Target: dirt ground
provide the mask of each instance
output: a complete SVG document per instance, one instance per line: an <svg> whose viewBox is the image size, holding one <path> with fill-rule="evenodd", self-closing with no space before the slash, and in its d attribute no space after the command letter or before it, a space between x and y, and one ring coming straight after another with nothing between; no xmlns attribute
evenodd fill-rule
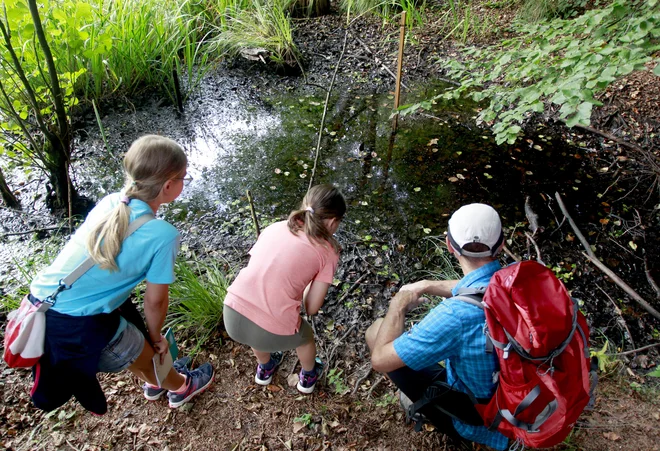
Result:
<svg viewBox="0 0 660 451"><path fill-rule="evenodd" d="M330 368L342 368L342 374L324 378L314 395L302 396L286 380L300 371L294 353L288 353L272 384L266 388L253 384L254 360L248 349L225 338L219 330L213 344L196 356L196 363L210 361L216 370L215 383L203 394L181 409L171 411L164 400L149 402L142 397L139 382L128 373L100 376L109 402L109 412L101 418L88 414L74 400L49 415L32 407L29 398L30 372L0 366L0 446L9 450L111 450L324 450L423 450L486 449L479 446L457 448L427 426L419 433L405 423L392 383L371 370L363 338L366 327L381 313L389 294L396 289L396 283L369 272L360 289L345 299L358 298L363 308L353 317L333 317L332 303L315 320L319 346ZM601 375L596 408L582 415L572 435L555 450L660 450L660 384L657 378L643 376L660 362L656 348L641 354L621 356L622 362ZM635 73L616 83L603 96L605 105L594 112L593 127L636 144L642 152L593 132L579 131L579 137L603 151L603 159L617 168L622 184L638 171L648 171L648 177L657 181L660 126L660 78L650 73ZM382 69L382 63L395 68L397 26L381 28L381 23L366 21L355 26L357 39L350 39L340 77L356 81L356 74L370 83L393 86L391 76ZM329 16L298 23L297 39L307 61L308 82L327 86L343 42L342 17ZM418 36L418 43L404 60L404 80L422 80L443 74L432 57L457 51L436 34L431 26ZM625 313L638 347L658 342L651 337L656 323L640 324L644 315L631 306ZM650 277L660 281L657 241L657 221L644 217ZM358 268L358 257L343 269L342 280L358 280L368 267L368 262ZM633 265L630 270L639 286L646 281L645 273ZM502 24L511 19L511 11L499 11L494 18ZM604 279L602 275L587 271L580 277ZM602 321L615 323L617 316L613 313ZM657 186L651 185L652 198L657 200ZM338 298L338 293L330 291L329 300ZM618 248L613 245L608 254L615 255ZM647 286L642 293L653 294ZM288 78L284 83L299 83ZM255 65L253 71L265 70Z"/></svg>

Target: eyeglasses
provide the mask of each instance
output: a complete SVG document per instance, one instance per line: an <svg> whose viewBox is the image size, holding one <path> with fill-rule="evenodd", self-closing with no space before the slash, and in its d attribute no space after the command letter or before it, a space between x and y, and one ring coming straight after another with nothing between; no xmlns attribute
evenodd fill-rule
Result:
<svg viewBox="0 0 660 451"><path fill-rule="evenodd" d="M192 181L193 181L193 177L189 175L185 176L187 177L179 177L174 179L177 180L182 180L184 185L185 186L189 186Z"/></svg>

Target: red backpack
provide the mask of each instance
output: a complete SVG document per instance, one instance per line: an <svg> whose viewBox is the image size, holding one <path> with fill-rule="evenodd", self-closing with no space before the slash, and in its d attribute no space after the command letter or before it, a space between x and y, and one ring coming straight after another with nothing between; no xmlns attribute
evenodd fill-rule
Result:
<svg viewBox="0 0 660 451"><path fill-rule="evenodd" d="M467 302L480 305L485 310L487 343L494 346L500 363L499 382L494 395L488 403L475 405L486 426L528 447L539 448L551 447L563 441L590 400L595 384L590 391L590 380L596 373L590 374L588 327L584 316L563 285L547 267L533 261L526 261L506 267L495 273L483 295L483 302L478 301L474 291L461 289L458 297Z"/></svg>

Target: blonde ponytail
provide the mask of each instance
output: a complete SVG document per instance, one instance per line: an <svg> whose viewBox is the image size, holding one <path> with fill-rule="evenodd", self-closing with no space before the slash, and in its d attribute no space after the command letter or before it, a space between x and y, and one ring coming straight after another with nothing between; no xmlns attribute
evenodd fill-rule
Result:
<svg viewBox="0 0 660 451"><path fill-rule="evenodd" d="M341 246L330 232L325 225L324 220L336 218L338 220L342 219L346 211L346 203L344 198L340 191L334 186L329 184L313 186L305 196L299 209L292 211L289 216L287 224L290 231L295 234L302 229L310 240L320 245L326 245L328 242L338 254L341 250Z"/></svg>
<svg viewBox="0 0 660 451"><path fill-rule="evenodd" d="M166 182L183 174L187 165L187 159L180 145L171 139L155 135L147 135L140 138L133 143L124 158L124 167L126 178L123 197L117 206L92 227L86 241L86 247L89 254L102 270L118 271L116 259L120 252L123 240L129 225L131 211L129 204L131 199L138 199L148 203L158 197L163 186Z"/></svg>

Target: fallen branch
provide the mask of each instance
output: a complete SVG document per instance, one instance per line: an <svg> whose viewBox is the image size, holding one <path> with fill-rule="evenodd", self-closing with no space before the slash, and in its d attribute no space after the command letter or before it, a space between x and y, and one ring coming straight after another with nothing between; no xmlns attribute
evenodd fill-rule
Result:
<svg viewBox="0 0 660 451"><path fill-rule="evenodd" d="M361 383L369 376L372 370L372 366L371 365L369 361L367 370L364 375L357 379L353 390L351 394L353 396L356 392Z"/></svg>
<svg viewBox="0 0 660 451"><path fill-rule="evenodd" d="M366 397L370 398L371 397L373 392L378 385L383 381L388 379L389 378L385 375L382 375L381 379L380 379L373 384L368 393L368 396Z"/></svg>
<svg viewBox="0 0 660 451"><path fill-rule="evenodd" d="M607 354L605 355L612 356L621 356L633 354L644 351L648 349L649 349L660 346L660 343L657 343L649 345L640 348L629 351L621 352L622 353Z"/></svg>
<svg viewBox="0 0 660 451"><path fill-rule="evenodd" d="M586 252L582 254L589 259L592 263L600 269L627 293L631 297L641 305L645 310L656 318L660 320L660 313L656 310L646 301L632 288L628 285L598 259L587 254Z"/></svg>
<svg viewBox="0 0 660 451"><path fill-rule="evenodd" d="M586 239L580 231L570 215L567 210L559 193L555 192L555 197L561 210L565 217L569 222L574 232L590 257L596 259L595 255L590 245Z"/></svg>
<svg viewBox="0 0 660 451"><path fill-rule="evenodd" d="M631 297L639 303L645 310L656 318L660 320L660 313L656 310L646 301L632 288L628 285L596 257L587 241L577 227L575 223L568 213L559 193L556 191L555 196L561 209L576 235L584 247L587 252L582 254L608 276L618 285Z"/></svg>
<svg viewBox="0 0 660 451"><path fill-rule="evenodd" d="M541 256L540 250L536 242L532 236L529 232L525 232L525 234L527 238L533 245L535 249L537 256L537 261L542 264L545 265L545 264L542 259Z"/></svg>
<svg viewBox="0 0 660 451"><path fill-rule="evenodd" d="M587 131L591 133L596 134L630 148L644 153L644 149L637 145L633 143L628 142L609 133L593 128L593 127L577 124L573 127ZM566 122L562 120L562 122Z"/></svg>
<svg viewBox="0 0 660 451"><path fill-rule="evenodd" d="M628 339L630 342L632 348L636 347L635 346L631 333L623 316L621 309L617 306L614 300L598 285L595 285L610 301L613 305L616 313L620 318L616 321L624 328L628 335Z"/></svg>
<svg viewBox="0 0 660 451"><path fill-rule="evenodd" d="M28 234L46 231L52 230L67 229L71 229L70 226L66 225L59 225L61 226L56 226L43 228L33 229L21 232L14 232L6 233L0 236L0 238L4 238L10 236L15 236Z"/></svg>
<svg viewBox="0 0 660 451"><path fill-rule="evenodd" d="M348 296L360 283L369 273L365 273L357 279L342 296L339 300L335 302L341 304Z"/></svg>
<svg viewBox="0 0 660 451"><path fill-rule="evenodd" d="M337 348L340 343L343 343L346 338L352 331L356 326L356 324L353 324L347 331L339 340L338 339L328 355L327 356L327 368L329 369L331 366L331 361L333 360L335 352Z"/></svg>
<svg viewBox="0 0 660 451"><path fill-rule="evenodd" d="M649 269L648 264L647 256L645 255L644 257L645 273L648 281L652 288L655 290L657 299L660 299L660 288L652 277Z"/></svg>
<svg viewBox="0 0 660 451"><path fill-rule="evenodd" d="M505 244L503 247L503 252L511 258L517 262L521 262L521 258L511 252Z"/></svg>

